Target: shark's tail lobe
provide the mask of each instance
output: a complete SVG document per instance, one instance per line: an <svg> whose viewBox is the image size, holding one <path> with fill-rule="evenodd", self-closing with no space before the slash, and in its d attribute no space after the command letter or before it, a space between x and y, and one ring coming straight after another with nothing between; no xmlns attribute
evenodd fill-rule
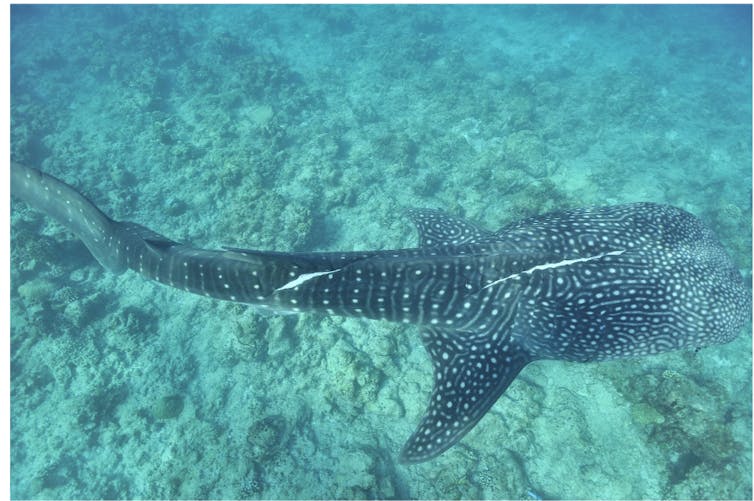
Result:
<svg viewBox="0 0 754 501"><path fill-rule="evenodd" d="M66 183L50 175L33 168L11 162L11 194L20 198L34 208L48 215L74 233L85 245L102 266L115 273L122 272L127 268L111 248L111 238L115 232L116 223L103 213L88 199Z"/></svg>

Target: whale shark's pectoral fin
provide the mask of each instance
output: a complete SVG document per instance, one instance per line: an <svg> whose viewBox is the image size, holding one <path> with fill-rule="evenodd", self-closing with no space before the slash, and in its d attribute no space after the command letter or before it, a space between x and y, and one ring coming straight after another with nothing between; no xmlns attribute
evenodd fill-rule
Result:
<svg viewBox="0 0 754 501"><path fill-rule="evenodd" d="M441 210L429 209L408 209L408 215L416 227L419 237L419 247L431 247L441 245L458 245L488 242L493 237L493 233L479 227L472 223L461 218L452 216Z"/></svg>
<svg viewBox="0 0 754 501"><path fill-rule="evenodd" d="M408 440L401 453L400 460L405 463L418 463L434 458L452 446L471 430L503 393L520 372L534 358L508 336L495 336L486 333L482 335L458 332L435 328L426 328L421 332L424 344L431 357L434 369L434 386L428 408L417 429Z"/></svg>

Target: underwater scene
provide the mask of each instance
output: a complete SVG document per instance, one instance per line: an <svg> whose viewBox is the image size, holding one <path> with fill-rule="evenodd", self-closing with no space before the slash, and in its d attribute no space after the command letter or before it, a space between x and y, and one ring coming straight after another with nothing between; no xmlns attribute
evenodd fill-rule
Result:
<svg viewBox="0 0 754 501"><path fill-rule="evenodd" d="M535 215L581 207L646 202L674 205L695 215L714 231L751 291L752 217L752 67L750 6L11 6L11 160L49 173L76 188L112 219L137 223L178 242L204 249L236 248L286 252L367 252L419 246L410 208L439 209L491 231ZM150 281L131 271L117 274L105 269L69 230L15 197L11 201L11 496L15 499L173 498L177 499L272 498L743 499L752 499L751 322L730 343L592 364L542 359L528 364L476 426L443 454L415 465L400 462L401 451L426 412L433 386L433 364L416 325L318 313L272 314L244 304L205 297ZM275 290L288 289L314 278L306 273Z"/></svg>

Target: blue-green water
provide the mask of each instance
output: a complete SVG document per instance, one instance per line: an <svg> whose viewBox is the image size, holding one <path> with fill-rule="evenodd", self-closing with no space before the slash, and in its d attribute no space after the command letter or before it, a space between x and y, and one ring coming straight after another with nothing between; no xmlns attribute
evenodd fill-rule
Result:
<svg viewBox="0 0 754 501"><path fill-rule="evenodd" d="M11 8L12 157L73 183L112 217L139 222L173 238L204 247L232 246L284 250L349 250L414 246L415 233L403 215L405 207L439 207L494 228L528 215L566 207L639 201L671 203L697 214L713 227L749 280L751 275L751 7L352 7L35 7ZM590 364L539 361L527 367L496 406L460 444L431 462L407 467L396 462L401 446L422 416L431 387L431 367L415 327L313 315L264 317L242 306L193 296L144 281L132 273L116 276L102 270L78 241L42 216L15 202L12 215L11 296L11 493L14 498L552 498L751 498L751 337L747 332L728 345L632 360Z"/></svg>

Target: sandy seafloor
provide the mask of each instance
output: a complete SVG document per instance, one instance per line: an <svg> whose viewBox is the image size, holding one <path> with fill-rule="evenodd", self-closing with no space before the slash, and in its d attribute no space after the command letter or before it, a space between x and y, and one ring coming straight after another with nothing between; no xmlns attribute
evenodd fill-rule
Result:
<svg viewBox="0 0 754 501"><path fill-rule="evenodd" d="M39 7L12 8L12 153L15 160L34 165L78 187L110 216L144 224L175 239L210 248L222 245L285 251L379 249L414 246L416 233L404 214L406 207L437 207L495 228L524 216L567 207L640 201L671 203L697 214L714 229L751 282L751 8L671 7ZM145 281L132 272L117 276L105 271L68 232L16 201L12 213L12 380L11 491L13 498L680 498L751 499L751 335L747 332L728 345L639 359L591 364L536 362L527 367L493 409L461 443L434 461L408 467L397 462L401 446L421 419L432 386L431 366L415 327L315 315L261 316L244 306L194 296Z"/></svg>

